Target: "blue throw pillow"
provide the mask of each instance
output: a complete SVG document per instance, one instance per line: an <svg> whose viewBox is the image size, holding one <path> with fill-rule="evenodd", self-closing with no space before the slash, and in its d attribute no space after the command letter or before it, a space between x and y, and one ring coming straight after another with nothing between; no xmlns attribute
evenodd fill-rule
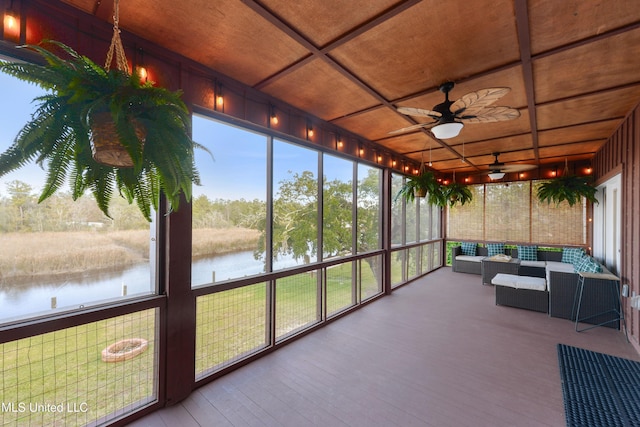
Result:
<svg viewBox="0 0 640 427"><path fill-rule="evenodd" d="M523 261L536 261L538 260L537 255L537 246L522 246L518 245L517 248L518 254L518 258Z"/></svg>
<svg viewBox="0 0 640 427"><path fill-rule="evenodd" d="M486 246L488 250L488 256L491 257L495 255L502 254L504 254L505 247L505 243L487 243Z"/></svg>
<svg viewBox="0 0 640 427"><path fill-rule="evenodd" d="M565 263L569 263L575 266L581 259L585 254L584 248L571 248L565 247L562 251L562 257L561 261Z"/></svg>
<svg viewBox="0 0 640 427"><path fill-rule="evenodd" d="M576 272L586 272L597 273L602 272L602 266L595 260L590 256L585 254L577 263L574 268Z"/></svg>
<svg viewBox="0 0 640 427"><path fill-rule="evenodd" d="M463 242L461 244L462 254L465 255L471 256L475 256L476 254L477 243Z"/></svg>

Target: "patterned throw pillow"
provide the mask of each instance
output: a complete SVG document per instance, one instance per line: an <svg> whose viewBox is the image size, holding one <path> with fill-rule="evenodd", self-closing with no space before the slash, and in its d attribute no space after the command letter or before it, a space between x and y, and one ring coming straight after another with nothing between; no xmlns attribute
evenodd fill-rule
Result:
<svg viewBox="0 0 640 427"><path fill-rule="evenodd" d="M602 266L595 260L590 256L585 254L578 262L574 267L576 272L586 272L597 273L602 272Z"/></svg>
<svg viewBox="0 0 640 427"><path fill-rule="evenodd" d="M518 245L517 248L518 254L518 258L523 261L537 261L537 246L522 246Z"/></svg>
<svg viewBox="0 0 640 427"><path fill-rule="evenodd" d="M575 266L582 258L585 254L584 248L571 248L565 247L562 251L562 257L561 261L565 263L569 263Z"/></svg>
<svg viewBox="0 0 640 427"><path fill-rule="evenodd" d="M505 247L504 243L487 243L486 246L488 250L488 256L491 257L495 255L502 254L504 254Z"/></svg>
<svg viewBox="0 0 640 427"><path fill-rule="evenodd" d="M462 254L465 255L471 256L475 256L476 254L477 243L463 242L461 244Z"/></svg>

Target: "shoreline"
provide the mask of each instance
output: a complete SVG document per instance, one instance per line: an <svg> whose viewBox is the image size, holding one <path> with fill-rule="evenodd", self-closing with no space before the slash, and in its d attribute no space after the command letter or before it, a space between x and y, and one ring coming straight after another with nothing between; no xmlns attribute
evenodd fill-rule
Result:
<svg viewBox="0 0 640 427"><path fill-rule="evenodd" d="M78 279L89 272L98 273L121 272L126 269L149 262L149 230L113 231L90 231L30 233L8 233L0 234L0 247L13 249L0 254L0 287L23 287L31 281L45 277L54 278L56 282L63 278ZM246 251L252 251L256 249L259 236L259 230L239 228L227 228L223 229L199 229L193 236L193 260Z"/></svg>

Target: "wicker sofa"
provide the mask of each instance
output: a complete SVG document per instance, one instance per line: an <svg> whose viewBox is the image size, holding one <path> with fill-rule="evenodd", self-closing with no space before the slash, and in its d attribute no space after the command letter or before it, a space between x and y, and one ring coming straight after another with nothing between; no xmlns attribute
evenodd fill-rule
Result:
<svg viewBox="0 0 640 427"><path fill-rule="evenodd" d="M537 277L546 277L546 267L548 263L562 262L562 251L539 250L537 252L537 261L527 261L523 260L520 262L519 275ZM518 258L518 250L513 248L510 255L514 258Z"/></svg>
<svg viewBox="0 0 640 427"><path fill-rule="evenodd" d="M521 260L517 275L541 278L546 278L546 291L519 289L506 286L496 286L496 304L543 312L547 312L549 316L574 320L576 308L574 304L579 276L572 263L562 262L563 256L563 251L537 250L536 254L537 260L531 261ZM603 286L604 280L589 277L585 282L585 295L589 296L583 299L581 310L581 318L605 311L609 308L617 306L617 300L613 300L608 286ZM475 256L463 256L461 246L454 246L452 250L452 271L457 272L482 275L482 259L488 256L488 249L483 246L477 246ZM586 323L598 324L613 318L613 313L589 319ZM506 252L514 258L518 258L518 249L507 249ZM619 322L611 322L605 326L619 329ZM602 267L604 275L610 273L603 265Z"/></svg>
<svg viewBox="0 0 640 427"><path fill-rule="evenodd" d="M452 248L452 271L455 272L465 273L481 275L481 262L484 257L488 256L488 249L485 247L477 246L475 256L462 255L462 246L456 246Z"/></svg>
<svg viewBox="0 0 640 427"><path fill-rule="evenodd" d="M568 319L574 321L576 314L575 302L579 276L573 264L562 261L562 252L539 250L537 254L538 262L528 261L522 261L518 271L519 276L544 277L548 288L544 292L527 289L516 289L505 286L496 286L496 304L543 312L547 312L552 317ZM598 324L606 322L616 318L616 314L610 311L612 307L619 308L618 299L611 292L606 279L591 277L584 280L584 296L582 300L580 317L583 318L606 312L605 314L588 319L585 323ZM619 321L612 321L604 325L611 328L620 329ZM603 275L611 274L605 267L601 265ZM517 249L512 249L512 257L518 257Z"/></svg>

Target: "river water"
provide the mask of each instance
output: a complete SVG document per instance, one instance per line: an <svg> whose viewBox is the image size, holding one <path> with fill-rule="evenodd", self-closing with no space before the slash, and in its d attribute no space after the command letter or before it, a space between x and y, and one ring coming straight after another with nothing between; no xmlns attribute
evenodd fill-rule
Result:
<svg viewBox="0 0 640 427"><path fill-rule="evenodd" d="M52 314L56 312L122 299L124 293L127 297L149 295L155 293L154 283L148 262L118 271L104 272L96 272L88 271L75 277L54 281L45 277L34 279L31 283L18 285L0 284L0 323L15 320L28 316ZM263 261L255 260L252 250L196 260L192 265L192 286L212 283L215 270L215 282L259 274L265 270ZM296 261L290 257L283 257L273 264L275 269L297 266Z"/></svg>

